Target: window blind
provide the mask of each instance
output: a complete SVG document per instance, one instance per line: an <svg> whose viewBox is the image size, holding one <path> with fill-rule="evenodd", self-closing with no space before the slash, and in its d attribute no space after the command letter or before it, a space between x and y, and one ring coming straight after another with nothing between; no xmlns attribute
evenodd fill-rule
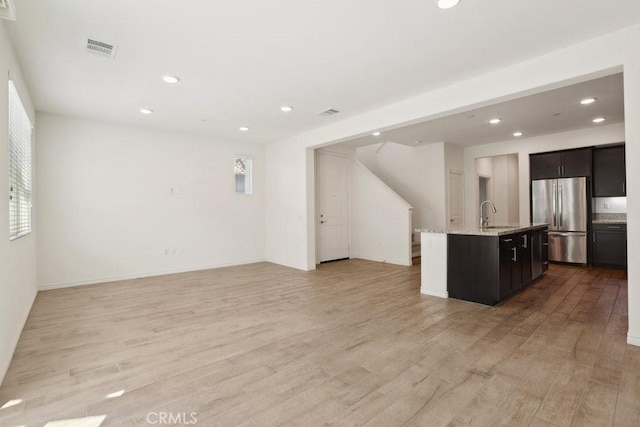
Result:
<svg viewBox="0 0 640 427"><path fill-rule="evenodd" d="M8 100L9 156L9 202L10 212L9 219L10 239L14 240L31 232L32 228L31 196L32 188L32 149L31 144L32 126L28 116L12 81L9 81L8 94Z"/></svg>

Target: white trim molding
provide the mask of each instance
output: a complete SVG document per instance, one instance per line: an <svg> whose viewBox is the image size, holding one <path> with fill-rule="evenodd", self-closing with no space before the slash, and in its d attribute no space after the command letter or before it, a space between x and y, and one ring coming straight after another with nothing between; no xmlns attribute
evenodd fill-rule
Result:
<svg viewBox="0 0 640 427"><path fill-rule="evenodd" d="M628 344L640 347L640 337L630 335L629 333L627 336L627 342Z"/></svg>
<svg viewBox="0 0 640 427"><path fill-rule="evenodd" d="M255 259L229 263L224 263L193 267L152 272L147 272L124 275L90 279L71 282L63 282L40 285L38 287L38 291L42 291L65 288L75 287L106 283L160 276L198 271L243 265L264 262L268 262L264 259Z"/></svg>

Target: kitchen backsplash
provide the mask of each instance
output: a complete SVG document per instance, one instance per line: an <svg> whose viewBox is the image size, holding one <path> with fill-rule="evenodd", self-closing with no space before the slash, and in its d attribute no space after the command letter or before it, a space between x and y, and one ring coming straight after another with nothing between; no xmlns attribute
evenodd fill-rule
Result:
<svg viewBox="0 0 640 427"><path fill-rule="evenodd" d="M625 214L626 218L627 208L627 197L597 197L593 199L593 212L597 214Z"/></svg>
<svg viewBox="0 0 640 427"><path fill-rule="evenodd" d="M608 221L626 221L627 219L627 214L625 213L596 213L595 212L593 220Z"/></svg>

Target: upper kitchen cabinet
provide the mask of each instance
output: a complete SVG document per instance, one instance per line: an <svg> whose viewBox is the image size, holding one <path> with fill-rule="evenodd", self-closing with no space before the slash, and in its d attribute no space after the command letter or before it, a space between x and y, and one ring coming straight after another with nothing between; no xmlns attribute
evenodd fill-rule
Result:
<svg viewBox="0 0 640 427"><path fill-rule="evenodd" d="M625 145L596 148L593 151L593 167L594 197L611 197L626 196L626 181L625 158Z"/></svg>
<svg viewBox="0 0 640 427"><path fill-rule="evenodd" d="M569 177L591 176L592 152L592 148L582 148L580 149L534 154L530 154L530 175L532 180L539 179L545 179Z"/></svg>

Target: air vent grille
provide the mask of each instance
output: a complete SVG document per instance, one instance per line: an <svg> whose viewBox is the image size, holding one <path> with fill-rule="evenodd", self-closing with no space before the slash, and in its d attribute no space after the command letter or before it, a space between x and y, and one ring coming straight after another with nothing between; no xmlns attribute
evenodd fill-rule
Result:
<svg viewBox="0 0 640 427"><path fill-rule="evenodd" d="M332 108L330 108L319 113L319 115L328 116L333 115L339 113L339 110Z"/></svg>
<svg viewBox="0 0 640 427"><path fill-rule="evenodd" d="M95 55L110 59L114 58L116 50L116 46L115 45L99 41L92 39L87 39L87 44L86 46L87 52Z"/></svg>

